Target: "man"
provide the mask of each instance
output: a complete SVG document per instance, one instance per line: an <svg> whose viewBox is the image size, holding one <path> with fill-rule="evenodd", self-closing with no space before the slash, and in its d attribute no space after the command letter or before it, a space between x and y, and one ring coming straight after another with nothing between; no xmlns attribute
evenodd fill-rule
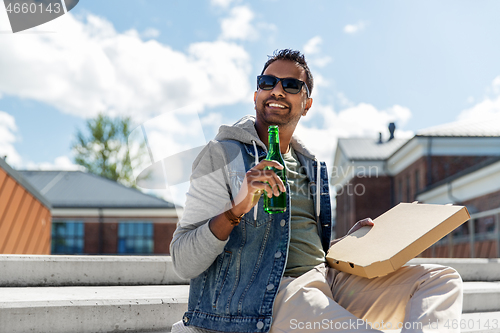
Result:
<svg viewBox="0 0 500 333"><path fill-rule="evenodd" d="M171 244L171 252L175 270L180 276L191 279L188 309L182 320L174 325L172 332L295 332L313 332L350 331L377 332L381 329L400 328L407 332L447 331L444 321L460 321L462 298L462 281L454 269L433 265L405 267L387 276L369 280L337 271L326 266L325 254L330 245L331 211L326 167L293 135L300 118L306 116L312 104L313 77L301 52L284 49L275 53L264 66L254 97L256 117L245 117L232 126L221 126L219 133L205 148L195 161L183 217L179 222ZM278 125L281 151L286 165L266 160L268 125ZM263 209L263 195L278 195L282 190L288 193L287 211L279 214L267 214ZM285 185L276 174L264 167L286 168L288 181ZM373 223L369 218L357 223L350 232Z"/></svg>

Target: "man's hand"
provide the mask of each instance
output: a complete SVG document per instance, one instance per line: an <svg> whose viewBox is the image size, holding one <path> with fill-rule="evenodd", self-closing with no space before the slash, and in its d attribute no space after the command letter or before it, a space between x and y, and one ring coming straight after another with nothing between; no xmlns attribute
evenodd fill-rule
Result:
<svg viewBox="0 0 500 333"><path fill-rule="evenodd" d="M235 199L235 206L231 208L233 215L238 216L247 213L255 206L264 190L269 197L278 196L282 192L286 192L286 188L282 181L273 170L263 170L267 167L274 167L281 170L285 167L275 161L271 161L263 160L248 171L246 174L241 187ZM223 214L220 214L209 221L209 227L213 234L220 240L226 240L229 236L234 227Z"/></svg>
<svg viewBox="0 0 500 333"><path fill-rule="evenodd" d="M255 206L259 199L264 190L269 197L280 195L281 192L286 192L286 188L282 181L273 170L265 170L266 167L274 167L280 170L284 168L281 164L275 161L263 160L246 172L246 174L239 192L235 199L235 205L232 210L237 216L248 212Z"/></svg>
<svg viewBox="0 0 500 333"><path fill-rule="evenodd" d="M367 226L373 226L374 224L371 218L366 218L364 219L359 221L348 231L347 235L348 235L356 231L362 227Z"/></svg>
<svg viewBox="0 0 500 333"><path fill-rule="evenodd" d="M365 226L373 226L374 224L371 218L365 218L365 219L358 221L348 232L344 237L337 239L331 241L330 246L330 247L347 236L347 235L351 234L361 228Z"/></svg>

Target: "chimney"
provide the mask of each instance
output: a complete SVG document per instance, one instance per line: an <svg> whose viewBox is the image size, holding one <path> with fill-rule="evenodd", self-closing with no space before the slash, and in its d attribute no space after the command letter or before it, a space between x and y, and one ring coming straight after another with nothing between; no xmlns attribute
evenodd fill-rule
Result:
<svg viewBox="0 0 500 333"><path fill-rule="evenodd" d="M378 144L382 144L383 142L382 138L382 134L380 131L379 134Z"/></svg>
<svg viewBox="0 0 500 333"><path fill-rule="evenodd" d="M388 141L392 141L390 140L394 139L394 134L396 127L395 123L393 122L391 122L388 127L390 133L390 137L389 137Z"/></svg>

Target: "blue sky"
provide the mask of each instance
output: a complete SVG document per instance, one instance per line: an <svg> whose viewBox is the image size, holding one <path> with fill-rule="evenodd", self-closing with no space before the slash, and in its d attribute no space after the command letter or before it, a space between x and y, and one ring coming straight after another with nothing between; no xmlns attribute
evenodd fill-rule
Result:
<svg viewBox="0 0 500 333"><path fill-rule="evenodd" d="M408 137L422 129L462 119L476 119L500 112L500 19L500 2L492 0L472 1L417 1L383 0L338 1L216 0L197 1L157 0L82 0L71 12L55 20L22 33L11 34L4 6L0 6L0 155L7 155L7 161L16 168L63 169L72 168L73 156L70 147L78 128L83 129L85 119L103 111L111 116L130 115L137 125L173 110L193 104L199 105L199 117L206 140L212 139L221 123L232 123L244 115L253 113L253 95L255 80L267 58L276 48L295 48L304 52L315 77L314 102L311 111L301 122L297 130L307 144L314 147L320 158L331 164L337 137L368 136L378 138L378 132L387 133L387 123L395 121L398 129L396 136ZM177 146L175 131L190 131L189 126L173 129L163 127L164 142Z"/></svg>

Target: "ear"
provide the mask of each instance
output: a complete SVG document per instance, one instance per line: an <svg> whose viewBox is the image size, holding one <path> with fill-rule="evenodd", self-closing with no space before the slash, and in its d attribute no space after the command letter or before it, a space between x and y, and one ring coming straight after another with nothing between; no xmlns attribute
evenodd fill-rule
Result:
<svg viewBox="0 0 500 333"><path fill-rule="evenodd" d="M311 107L313 102L313 99L312 98L308 98L306 102L306 104L304 110L302 114L302 116L305 116Z"/></svg>
<svg viewBox="0 0 500 333"><path fill-rule="evenodd" d="M256 103L257 91L255 91L254 94L254 105Z"/></svg>

